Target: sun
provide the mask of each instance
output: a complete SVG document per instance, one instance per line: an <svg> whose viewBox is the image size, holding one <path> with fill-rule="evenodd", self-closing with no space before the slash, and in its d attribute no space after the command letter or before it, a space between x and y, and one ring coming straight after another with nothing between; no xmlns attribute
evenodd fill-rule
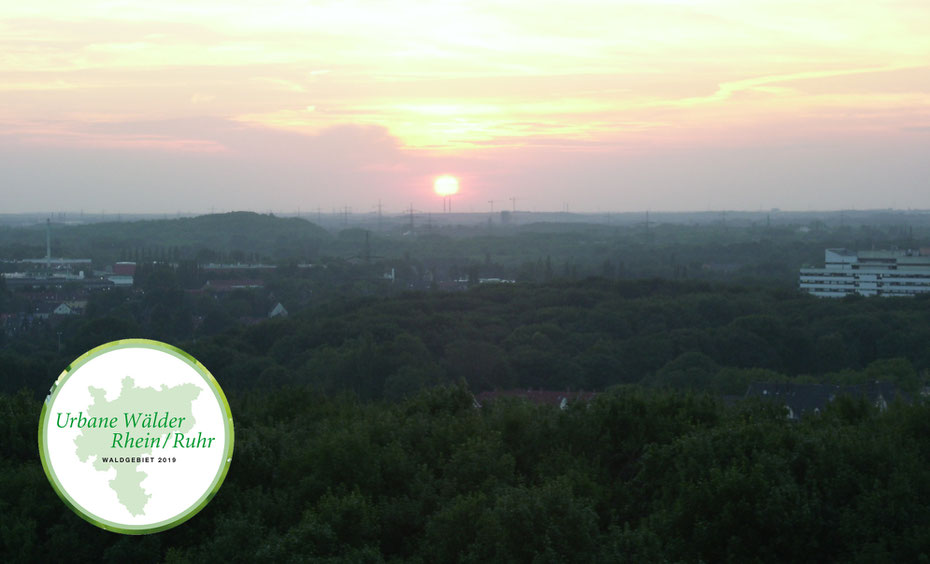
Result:
<svg viewBox="0 0 930 564"><path fill-rule="evenodd" d="M434 182L434 190L437 195L445 197L453 195L457 193L459 189L459 182L456 177L449 175L444 175L437 178Z"/></svg>

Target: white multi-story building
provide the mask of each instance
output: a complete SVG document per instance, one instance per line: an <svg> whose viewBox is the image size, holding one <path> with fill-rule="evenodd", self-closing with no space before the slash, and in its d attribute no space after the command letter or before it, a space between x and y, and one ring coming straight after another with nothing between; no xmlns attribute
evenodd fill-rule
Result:
<svg viewBox="0 0 930 564"><path fill-rule="evenodd" d="M898 251L850 251L846 249L825 249L825 268L801 268L800 273L800 289L816 296L827 297L841 297L853 294L891 296L912 296L916 294L930 292L930 249Z"/></svg>

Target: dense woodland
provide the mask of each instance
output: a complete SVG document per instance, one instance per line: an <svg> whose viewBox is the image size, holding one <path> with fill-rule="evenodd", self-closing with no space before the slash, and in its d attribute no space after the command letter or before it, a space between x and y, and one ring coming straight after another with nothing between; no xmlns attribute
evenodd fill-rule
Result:
<svg viewBox="0 0 930 564"><path fill-rule="evenodd" d="M361 399L398 399L429 386L466 381L472 391L518 388L562 390L602 390L621 383L684 389L727 395L743 395L748 383L759 380L852 383L882 380L895 382L904 390L915 392L930 365L930 297L825 300L782 289L756 288L691 281L590 279L576 282L482 286L463 293L408 293L393 297L338 300L290 316L187 341L175 331L182 308L165 306L150 314L127 303L127 295L109 291L89 305L93 316L35 330L0 352L4 368L3 391L14 392L24 387L41 394L64 365L94 346L131 335L178 343L217 374L224 387L235 389L271 388L298 384L326 394L351 392ZM62 340L61 351L55 350L59 332ZM156 291L145 296L160 299Z"/></svg>
<svg viewBox="0 0 930 564"><path fill-rule="evenodd" d="M298 562L311 560L329 562L618 562L697 561L918 562L930 555L930 443L930 406L895 404L883 414L864 403L841 397L820 416L790 423L775 405L744 402L726 408L711 396L620 388L564 410L501 400L476 409L465 387L430 389L400 403L364 402L344 396L327 397L300 386L229 393L237 424L236 456L222 490L202 512L175 530L139 537L110 534L84 522L55 497L36 458L35 437L39 403L28 394L0 395L0 548L6 562L60 560L119 562Z"/></svg>
<svg viewBox="0 0 930 564"><path fill-rule="evenodd" d="M303 220L282 220L294 237L279 239L278 222L260 237L293 242L305 252L313 239L325 268L296 270L297 255L227 247L228 239L216 239L212 257L280 260L267 289L207 297L185 291L202 283L195 246L127 248L117 227L110 244L115 253L146 255L134 289L93 292L85 315L0 336L0 560L14 562L72 560L160 562L231 561L596 562L641 561L923 561L930 558L930 439L930 408L919 395L930 368L930 298L823 300L800 294L786 277L802 256L822 257L824 241L921 242L907 228L847 226L798 233L794 228L704 226L655 228L646 239L639 228L533 226L542 239L518 231L496 238L425 235L399 251L411 256L351 261L325 254L334 241L344 240L346 252L365 240L364 231L304 234ZM59 501L43 473L35 444L41 399L61 369L93 346L131 336L177 343L209 368L229 396L236 424L235 458L223 489L201 513L175 530L137 538L110 534L84 522ZM781 405L742 398L751 381L861 383L892 381L903 394L883 413L859 398L839 397L821 414L789 422ZM389 264L419 280L427 270L524 272L515 284L478 285L461 292L411 291L376 280ZM475 406L473 394L490 389L598 390L592 401L575 401L566 410L505 398ZM277 300L293 303L291 317L244 325L236 320L262 314ZM535 242L532 260L503 259L523 236ZM429 244L459 250L462 259L429 258ZM0 311L24 299L0 284Z"/></svg>

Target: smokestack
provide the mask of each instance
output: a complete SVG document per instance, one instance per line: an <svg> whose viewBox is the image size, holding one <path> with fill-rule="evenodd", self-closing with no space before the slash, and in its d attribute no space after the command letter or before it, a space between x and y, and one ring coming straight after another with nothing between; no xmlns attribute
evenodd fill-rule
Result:
<svg viewBox="0 0 930 564"><path fill-rule="evenodd" d="M51 264L51 250L50 227L50 218L47 218L47 228L46 232L47 238L47 250L46 254L47 266L50 270Z"/></svg>

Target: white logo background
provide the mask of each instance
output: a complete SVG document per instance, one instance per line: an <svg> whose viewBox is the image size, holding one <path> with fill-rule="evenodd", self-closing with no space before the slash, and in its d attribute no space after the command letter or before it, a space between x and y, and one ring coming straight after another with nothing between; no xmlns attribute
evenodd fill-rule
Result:
<svg viewBox="0 0 930 564"><path fill-rule="evenodd" d="M96 518L131 527L152 525L170 520L194 507L214 489L215 482L219 480L227 451L226 415L222 403L198 371L184 360L161 350L136 347L110 350L90 360L65 376L47 409L45 428L47 462L66 493L78 507ZM149 497L142 515L134 515L118 500L116 491L108 484L116 475L116 468L101 472L93 467L93 457L81 462L76 453L75 439L82 433L78 427L61 429L56 425L57 413L87 414L93 400L88 387L104 389L106 401L112 401L120 396L123 379L130 375L137 388L163 389L188 384L196 385L201 391L191 404L195 425L185 436L217 437L210 448L172 448L173 438L168 443L168 448L153 448L151 454L143 454L152 460L141 464L117 463L136 467L148 476L139 484ZM136 436L146 436L143 429L124 429L124 415L119 411L117 432L129 432ZM117 447L96 456L129 456L131 451ZM159 411L159 418L165 409L162 405L152 405L146 412ZM110 429L91 429L95 433L111 433ZM159 458L175 458L176 462L158 462Z"/></svg>

